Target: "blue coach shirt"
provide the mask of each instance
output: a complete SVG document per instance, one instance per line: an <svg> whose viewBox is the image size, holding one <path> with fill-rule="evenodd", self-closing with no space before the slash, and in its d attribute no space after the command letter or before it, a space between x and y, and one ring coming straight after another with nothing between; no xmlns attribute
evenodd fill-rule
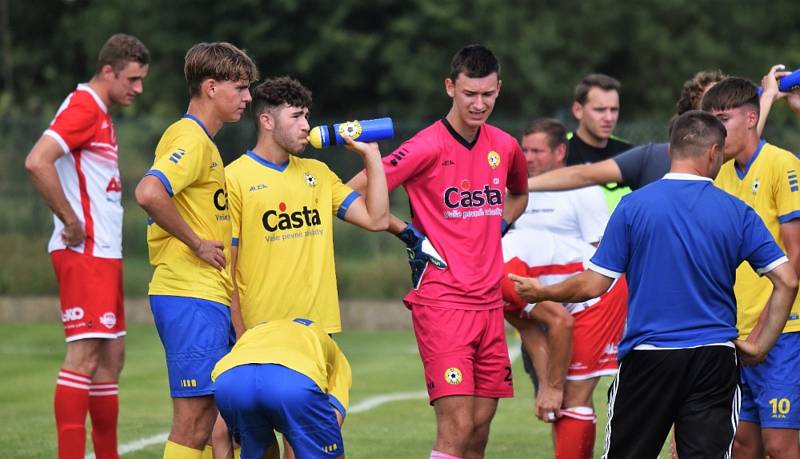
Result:
<svg viewBox="0 0 800 459"><path fill-rule="evenodd" d="M688 174L669 173L661 180L654 182L623 198L611 217L600 245L589 266L592 270L614 279L626 272L629 286L629 301L626 329L619 347L620 360L633 348L644 345L660 348L685 348L730 341L737 338L736 319L736 303L733 291L736 268L746 259L757 273L763 274L788 261L757 214L741 200L717 188L710 179Z"/></svg>

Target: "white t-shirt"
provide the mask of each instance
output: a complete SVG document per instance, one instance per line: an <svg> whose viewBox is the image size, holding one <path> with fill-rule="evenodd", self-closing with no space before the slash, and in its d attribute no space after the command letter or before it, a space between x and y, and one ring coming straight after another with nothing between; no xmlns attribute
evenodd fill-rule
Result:
<svg viewBox="0 0 800 459"><path fill-rule="evenodd" d="M572 237L580 239L588 243L594 243L601 239L609 218L608 206L600 186L591 186L573 190L553 192L531 192L526 210L513 225L518 229L537 229L549 231L557 235Z"/></svg>

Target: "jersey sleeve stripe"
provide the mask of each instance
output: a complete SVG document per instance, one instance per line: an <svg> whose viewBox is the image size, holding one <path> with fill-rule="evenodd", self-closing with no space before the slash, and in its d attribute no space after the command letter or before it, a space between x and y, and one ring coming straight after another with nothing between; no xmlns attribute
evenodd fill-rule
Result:
<svg viewBox="0 0 800 459"><path fill-rule="evenodd" d="M756 270L759 275L763 275L773 270L784 263L788 262L788 258L786 256L782 256L764 267Z"/></svg>
<svg viewBox="0 0 800 459"><path fill-rule="evenodd" d="M791 221L800 218L800 210L796 210L786 214L778 217L778 219L781 224L790 222Z"/></svg>
<svg viewBox="0 0 800 459"><path fill-rule="evenodd" d="M343 405L334 395L330 394L328 394L329 403L341 414L343 419L346 417L346 411Z"/></svg>
<svg viewBox="0 0 800 459"><path fill-rule="evenodd" d="M145 175L146 176L150 175L155 177L159 179L159 180L165 188L171 198L174 194L172 188L172 187L167 177L160 171L154 169L150 169Z"/></svg>
<svg viewBox="0 0 800 459"><path fill-rule="evenodd" d="M61 147L65 155L66 154L70 153L70 148L61 136L61 135L51 129L47 129L44 134L54 139Z"/></svg>
<svg viewBox="0 0 800 459"><path fill-rule="evenodd" d="M587 264L587 269L594 271L609 278L616 279L622 276L623 273L620 273L600 266L590 261Z"/></svg>
<svg viewBox="0 0 800 459"><path fill-rule="evenodd" d="M239 238L234 237L233 239L232 237L231 245L235 247L238 247L239 243Z"/></svg>
<svg viewBox="0 0 800 459"><path fill-rule="evenodd" d="M337 217L344 220L346 213L350 206L355 200L362 195L356 191L352 191L344 200L340 206L337 212Z"/></svg>

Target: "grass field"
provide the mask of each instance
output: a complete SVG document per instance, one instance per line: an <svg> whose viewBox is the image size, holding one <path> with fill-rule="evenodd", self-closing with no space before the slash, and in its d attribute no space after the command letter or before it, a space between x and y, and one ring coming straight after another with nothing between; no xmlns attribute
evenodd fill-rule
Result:
<svg viewBox="0 0 800 459"><path fill-rule="evenodd" d="M345 446L348 457L422 458L428 456L435 434L433 413L424 396L423 374L411 331L348 331L336 337L352 365L354 376L351 398L351 410L344 425ZM0 323L0 372L3 376L0 391L0 456L20 458L52 458L56 455L52 400L55 377L63 358L64 344L60 324L30 324ZM120 444L126 444L167 432L170 424L170 405L162 350L153 326L133 325L128 328L126 365L121 382ZM518 358L514 363L516 398L501 401L493 425L486 457L491 458L553 458L548 427L533 416L531 391ZM605 423L605 392L610 380L606 378L595 393L595 402L599 412L598 433L602 434ZM125 458L161 458L161 443L124 453ZM402 399L376 405L380 396L393 394ZM511 337L512 347L516 347L516 340ZM596 452L603 446L598 442Z"/></svg>

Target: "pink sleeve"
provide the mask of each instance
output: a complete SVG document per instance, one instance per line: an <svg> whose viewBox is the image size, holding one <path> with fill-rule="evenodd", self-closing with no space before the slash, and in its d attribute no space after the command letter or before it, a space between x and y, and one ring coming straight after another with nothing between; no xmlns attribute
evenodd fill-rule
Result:
<svg viewBox="0 0 800 459"><path fill-rule="evenodd" d="M435 148L429 143L414 137L402 144L395 151L383 158L383 163L389 191L391 191L407 182L426 173L431 166L435 164L436 154Z"/></svg>
<svg viewBox="0 0 800 459"><path fill-rule="evenodd" d="M514 146L511 155L506 184L509 191L514 194L528 193L527 170L527 165L524 156L518 143L514 141Z"/></svg>

